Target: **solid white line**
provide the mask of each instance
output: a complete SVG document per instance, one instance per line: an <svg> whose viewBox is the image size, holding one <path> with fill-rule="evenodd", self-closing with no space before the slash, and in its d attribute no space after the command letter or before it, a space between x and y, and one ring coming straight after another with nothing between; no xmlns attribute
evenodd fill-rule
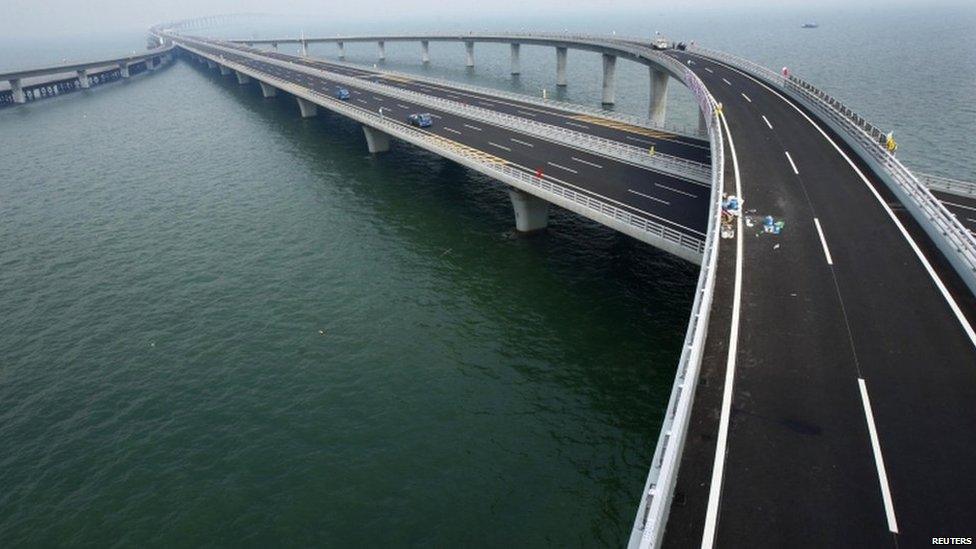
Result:
<svg viewBox="0 0 976 549"><path fill-rule="evenodd" d="M656 201L662 203L666 205L670 205L670 203L666 201L659 198L655 197L636 191L632 189L628 189L628 192Z"/></svg>
<svg viewBox="0 0 976 549"><path fill-rule="evenodd" d="M477 131L483 131L482 128L481 128L467 124L463 124L465 128L466 127Z"/></svg>
<svg viewBox="0 0 976 549"><path fill-rule="evenodd" d="M655 186L670 191L680 194L688 196L693 198L697 198L697 195L684 191L677 189L664 185L655 182Z"/></svg>
<svg viewBox="0 0 976 549"><path fill-rule="evenodd" d="M768 127L772 130L773 128L773 126L765 115L762 115L762 117Z"/></svg>
<svg viewBox="0 0 976 549"><path fill-rule="evenodd" d="M888 523L890 531L897 534L898 528L885 467L872 411L867 391L866 384L864 379L858 378L858 382L863 405L870 436L873 452L878 473L881 490Z"/></svg>
<svg viewBox="0 0 976 549"><path fill-rule="evenodd" d="M511 141L534 149L534 145L530 143L513 138L510 138Z"/></svg>
<svg viewBox="0 0 976 549"><path fill-rule="evenodd" d="M785 154L795 174L798 175L799 173L797 168L789 152L785 150Z"/></svg>
<svg viewBox="0 0 976 549"><path fill-rule="evenodd" d="M448 127L443 127L444 130L450 132L460 135L461 133L461 132L452 128Z"/></svg>
<svg viewBox="0 0 976 549"><path fill-rule="evenodd" d="M493 142L488 142L489 146L490 145L509 152L512 150L509 147L497 144Z"/></svg>
<svg viewBox="0 0 976 549"><path fill-rule="evenodd" d="M726 84L730 86L732 85L730 81L725 78L722 78L722 79Z"/></svg>
<svg viewBox="0 0 976 549"><path fill-rule="evenodd" d="M567 121L566 124L569 125L579 127L585 129L590 129L590 127L585 125Z"/></svg>
<svg viewBox="0 0 976 549"><path fill-rule="evenodd" d="M486 102L482 101L478 101L479 104L491 107L494 106L494 103Z"/></svg>
<svg viewBox="0 0 976 549"><path fill-rule="evenodd" d="M577 162L598 168L603 168L603 166L592 162L588 161L575 157L571 157L571 159Z"/></svg>
<svg viewBox="0 0 976 549"><path fill-rule="evenodd" d="M949 205L960 208L968 210L976 211L976 207L968 206L956 203L946 201L942 201L944 205Z"/></svg>
<svg viewBox="0 0 976 549"><path fill-rule="evenodd" d="M532 117L537 117L537 114L528 112L521 110L516 110L516 112L517 112L524 115Z"/></svg>
<svg viewBox="0 0 976 549"><path fill-rule="evenodd" d="M630 136L625 136L625 139L631 140L633 141L640 142L653 145L655 142L649 140L643 139L638 138Z"/></svg>
<svg viewBox="0 0 976 549"><path fill-rule="evenodd" d="M747 101L751 103L752 101L745 93L741 93L740 91L741 96L747 100Z"/></svg>
<svg viewBox="0 0 976 549"><path fill-rule="evenodd" d="M737 216L736 255L733 302L730 333L723 396L713 469L711 478L702 544L702 549L713 549L717 526L718 510L724 475L724 470L729 428L739 332L743 270L743 227L742 216ZM719 114L730 148L736 185L736 195L742 200L743 196L737 154L731 134L723 113Z"/></svg>
<svg viewBox="0 0 976 549"><path fill-rule="evenodd" d="M795 104L783 95L757 79L737 69L729 68L752 80L772 93L794 109L814 127L834 148L845 160L866 186L889 216L890 220L894 223L910 246L951 309L974 347L976 347L976 331L962 312L958 304L917 244L877 190L860 169L830 136L815 122Z"/></svg>
<svg viewBox="0 0 976 549"><path fill-rule="evenodd" d="M814 218L814 222L822 244L825 255L828 265L833 265L832 258L820 223L818 218Z"/></svg>
<svg viewBox="0 0 976 549"><path fill-rule="evenodd" d="M548 165L565 170L566 171L576 174L578 174L578 171L558 164L550 162L547 162Z"/></svg>

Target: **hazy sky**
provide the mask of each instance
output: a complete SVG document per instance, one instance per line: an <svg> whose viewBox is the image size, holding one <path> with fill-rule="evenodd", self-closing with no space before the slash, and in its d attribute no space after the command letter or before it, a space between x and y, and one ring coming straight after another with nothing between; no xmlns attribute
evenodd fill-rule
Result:
<svg viewBox="0 0 976 549"><path fill-rule="evenodd" d="M399 0L168 0L152 1L136 0L3 0L3 16L0 20L0 37L19 37L38 34L73 35L92 34L107 25L122 30L144 28L156 22L205 15L242 12L324 16L366 22L372 20L388 22L397 18L420 19L430 13L432 29L442 25L445 19L456 18L470 19L480 14L495 16L523 14L537 17L552 13L555 18L561 13L595 11L642 11L753 8L761 7L817 9L867 7L889 8L895 5L964 5L973 0L675 0L668 2L650 0Z"/></svg>

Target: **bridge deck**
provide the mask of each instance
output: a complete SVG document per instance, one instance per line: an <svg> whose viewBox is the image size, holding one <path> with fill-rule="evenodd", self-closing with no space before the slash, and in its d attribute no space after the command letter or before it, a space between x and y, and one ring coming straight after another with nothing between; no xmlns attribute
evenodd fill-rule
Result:
<svg viewBox="0 0 976 549"><path fill-rule="evenodd" d="M461 146L474 148L529 173L540 171L543 175L662 223L693 236L703 237L707 224L709 188L699 183L656 172L643 167L523 134L517 130L473 121L449 112L433 109L352 85L340 84L351 92L350 104L375 114L381 106L388 117L404 120L412 112L430 112L435 118L434 126L425 130ZM325 72L312 74L246 55L232 53L214 45L204 48L209 53L266 74L331 96L338 84ZM676 149L701 156L701 147L677 136L669 136ZM276 59L303 60L280 54L275 54ZM633 135L627 130L608 128L622 135ZM273 52L250 52L269 57Z"/></svg>
<svg viewBox="0 0 976 549"><path fill-rule="evenodd" d="M968 320L976 311L971 299L940 289L936 276L953 288L962 286L919 231L899 227L913 221L888 209L895 202L881 183L855 157L835 136L838 149L798 110L767 87L731 68L692 54L671 53L694 70L723 105L740 172L746 215L757 221L743 233L741 305L727 440L718 436L729 346L725 332L711 333L704 368L707 384L698 396L665 543L678 548L701 544L703 533L713 529L719 546L912 546L926 544L944 532L971 532L976 520L976 470L972 435L976 426L976 346ZM716 516L707 516L716 445L724 469ZM786 221L781 235L763 234L760 223L765 214ZM728 274L719 280L719 305L732 293ZM878 445L874 446L866 411L873 413ZM728 262L736 247L724 246L722 261ZM887 482L881 477L875 455L882 456ZM931 256L931 273L918 254ZM883 495L882 485L890 489L890 504ZM734 178L727 178L727 189L734 189Z"/></svg>

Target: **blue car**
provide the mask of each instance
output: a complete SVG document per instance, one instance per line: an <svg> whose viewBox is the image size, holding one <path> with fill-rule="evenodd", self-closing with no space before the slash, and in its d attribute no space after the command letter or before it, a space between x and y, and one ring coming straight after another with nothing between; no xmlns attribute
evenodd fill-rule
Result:
<svg viewBox="0 0 976 549"><path fill-rule="evenodd" d="M350 98L350 94L347 89L340 87L336 87L335 98L342 100L347 100Z"/></svg>
<svg viewBox="0 0 976 549"><path fill-rule="evenodd" d="M430 114L426 113L417 113L409 115L407 119L409 124L416 127L424 128L432 126L432 118Z"/></svg>

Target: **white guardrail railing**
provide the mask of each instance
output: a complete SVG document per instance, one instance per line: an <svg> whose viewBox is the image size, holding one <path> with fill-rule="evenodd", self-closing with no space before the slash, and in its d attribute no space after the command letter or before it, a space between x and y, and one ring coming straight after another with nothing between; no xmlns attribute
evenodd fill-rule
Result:
<svg viewBox="0 0 976 549"><path fill-rule="evenodd" d="M874 126L841 102L796 76L785 76L751 61L720 51L694 46L691 51L745 71L803 100L806 104L837 124L864 155L873 160L882 168L897 187L890 190L910 203L905 203L906 207L943 252L972 291L976 293L976 238L929 190L926 186L891 153L884 146L885 132Z"/></svg>
<svg viewBox="0 0 976 549"><path fill-rule="evenodd" d="M382 117L374 111L354 106L347 102L228 59L187 45L191 40L176 38L182 42L181 47L283 90L401 139L472 168L480 172L520 188L529 188L532 193L571 210L580 211L572 205L582 206L585 211L580 212L595 220L614 226L608 219L699 255L706 252L706 242L588 195L501 162L485 160L485 155L476 149L460 146L450 140L416 128L389 117ZM203 47L213 47L209 44L202 43Z"/></svg>
<svg viewBox="0 0 976 549"><path fill-rule="evenodd" d="M720 243L719 227L724 193L724 140L715 101L699 78L687 68L676 62L676 71L684 76L684 82L696 97L707 122L712 153L710 210L702 263L688 325L670 397L628 545L630 549L660 547L670 511L698 382L716 282L716 274Z"/></svg>
<svg viewBox="0 0 976 549"><path fill-rule="evenodd" d="M649 118L626 114L550 98L545 98L490 88L479 87L439 78L391 70L384 68L381 74L407 79L438 86L447 87L479 94L492 96L530 104L545 108L578 114L584 116L592 116L635 126L641 128L670 133L685 137L708 140L708 133L699 131L690 127L673 124L655 124ZM364 70L363 66L355 63L333 60L329 60L328 63L358 70ZM237 44L247 43L245 40L232 40L231 42ZM265 50L251 48L262 53L269 53ZM307 59L314 61L315 57Z"/></svg>
<svg viewBox="0 0 976 549"><path fill-rule="evenodd" d="M711 171L708 165L667 154L653 153L647 149L541 122L419 92L348 76L294 62L240 50L238 48L208 44L226 51L318 76L352 87L369 90L375 93L412 102L430 108L443 110L463 117L489 124L515 129L526 134L572 147L586 149L608 157L640 165L656 171L704 183L711 183Z"/></svg>

